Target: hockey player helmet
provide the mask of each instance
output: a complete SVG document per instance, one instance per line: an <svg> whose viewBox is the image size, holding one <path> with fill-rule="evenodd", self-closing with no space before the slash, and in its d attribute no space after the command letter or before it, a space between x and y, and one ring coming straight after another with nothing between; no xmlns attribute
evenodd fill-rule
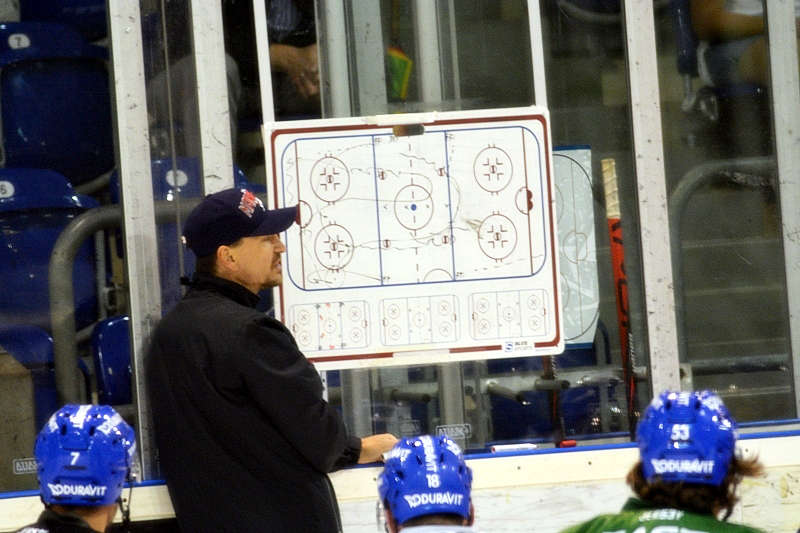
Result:
<svg viewBox="0 0 800 533"><path fill-rule="evenodd" d="M726 475L735 450L736 424L718 395L710 391L672 392L667 391L655 398L647 408L637 428L637 439L645 479L649 482L658 477L664 481L706 484L719 486Z"/></svg>
<svg viewBox="0 0 800 533"><path fill-rule="evenodd" d="M135 432L112 407L104 405L78 405L68 404L55 412L39 433L34 449L42 500L47 504L86 506L97 506L111 504L119 499L125 481L129 476L135 458Z"/></svg>
<svg viewBox="0 0 800 533"><path fill-rule="evenodd" d="M415 438L401 439L387 455L384 468L378 479L378 489L380 500L388 506L399 525L419 516L434 514L454 514L468 519L470 512L470 497L472 477L471 469L465 463L462 452L456 443L444 436L423 435Z"/></svg>

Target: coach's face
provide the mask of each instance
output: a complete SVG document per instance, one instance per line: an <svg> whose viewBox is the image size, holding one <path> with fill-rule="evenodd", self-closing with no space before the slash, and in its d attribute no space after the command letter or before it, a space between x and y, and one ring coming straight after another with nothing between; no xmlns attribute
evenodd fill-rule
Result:
<svg viewBox="0 0 800 533"><path fill-rule="evenodd" d="M233 270L233 280L249 289L254 294L264 289L280 285L282 282L281 255L286 249L278 235L245 237L228 247L230 256L231 266Z"/></svg>

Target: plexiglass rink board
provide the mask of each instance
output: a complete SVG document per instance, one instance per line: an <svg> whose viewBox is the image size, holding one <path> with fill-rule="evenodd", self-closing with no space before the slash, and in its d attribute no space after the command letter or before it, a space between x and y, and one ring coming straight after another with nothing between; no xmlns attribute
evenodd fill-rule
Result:
<svg viewBox="0 0 800 533"><path fill-rule="evenodd" d="M548 355L563 352L554 186L547 110L532 107L524 108L273 123L266 128L267 150L272 164L273 206L300 205L300 220L283 235L287 250L282 263L284 281L276 311L294 334L300 348L313 361L327 369L409 363L408 355L424 354L426 363L527 355Z"/></svg>
<svg viewBox="0 0 800 533"><path fill-rule="evenodd" d="M554 147L554 178L556 189L556 207L560 264L562 313L565 342L567 345L593 343L599 315L599 304L600 300L596 249L591 149L587 146Z"/></svg>

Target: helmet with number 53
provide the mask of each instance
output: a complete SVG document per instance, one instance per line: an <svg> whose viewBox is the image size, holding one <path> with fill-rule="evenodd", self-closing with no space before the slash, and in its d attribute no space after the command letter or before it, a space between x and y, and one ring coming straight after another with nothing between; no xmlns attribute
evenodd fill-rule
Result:
<svg viewBox="0 0 800 533"><path fill-rule="evenodd" d="M637 428L637 440L641 455L643 474L649 484L656 477L668 482L685 482L720 486L725 478L735 450L736 424L718 395L708 391L691 392L664 392L651 402Z"/></svg>

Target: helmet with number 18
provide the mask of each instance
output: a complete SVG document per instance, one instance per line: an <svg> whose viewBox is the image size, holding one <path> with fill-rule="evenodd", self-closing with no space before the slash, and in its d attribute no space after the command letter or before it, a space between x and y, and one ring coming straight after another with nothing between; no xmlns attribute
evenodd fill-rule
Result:
<svg viewBox="0 0 800 533"><path fill-rule="evenodd" d="M466 519L470 516L471 501L470 497L472 474L471 470L466 464L461 451L457 444L445 436L434 437L429 435L424 435L414 438L401 439L387 455L383 471L378 478L378 489L380 500L388 507L399 525L419 516L435 514L454 514Z"/></svg>

